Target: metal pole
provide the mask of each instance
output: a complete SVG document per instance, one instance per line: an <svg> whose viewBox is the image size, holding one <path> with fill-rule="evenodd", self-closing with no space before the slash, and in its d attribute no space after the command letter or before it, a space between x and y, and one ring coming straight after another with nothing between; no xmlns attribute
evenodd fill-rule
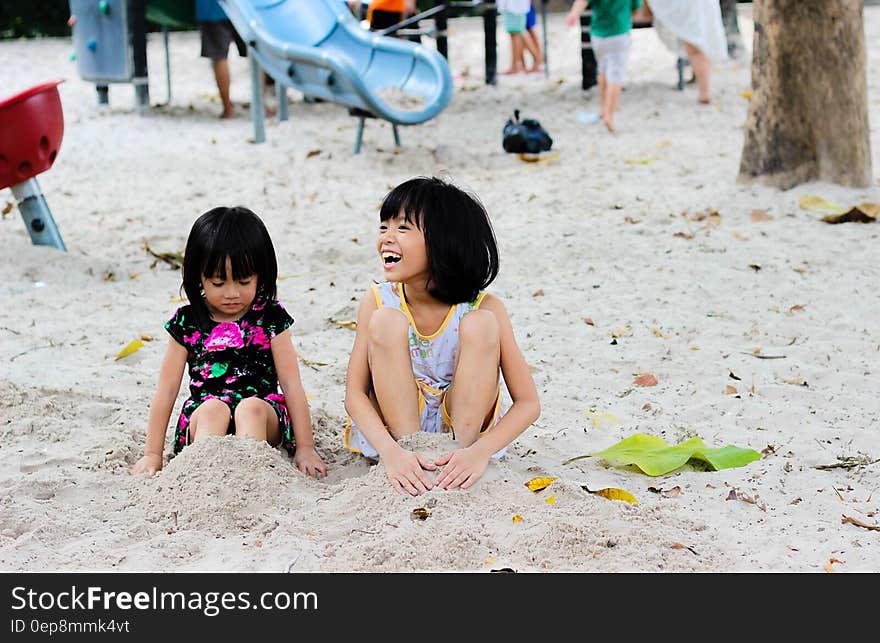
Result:
<svg viewBox="0 0 880 643"><path fill-rule="evenodd" d="M163 42L165 51L166 73L167 105L170 105L171 101L171 72L170 57L169 34L169 30L167 25L162 25Z"/></svg>
<svg viewBox="0 0 880 643"><path fill-rule="evenodd" d="M139 115L144 115L149 108L150 101L149 96L146 37L146 0L131 0L131 12L130 19L133 56L133 77L132 82L135 87L137 110Z"/></svg>
<svg viewBox="0 0 880 643"><path fill-rule="evenodd" d="M542 26L543 46L545 74L545 78L549 78L549 65L548 46L547 23L547 8L548 0L541 0L541 16Z"/></svg>
<svg viewBox="0 0 880 643"><path fill-rule="evenodd" d="M442 9L436 14L435 21L437 50L443 57L448 59L448 42L447 38L448 30L448 15L447 6L445 3L441 5Z"/></svg>
<svg viewBox="0 0 880 643"><path fill-rule="evenodd" d="M261 71L259 64L252 49L249 46L248 57L250 61L250 65L252 88L251 111L254 130L254 143L263 143L265 140L265 110L263 98Z"/></svg>
<svg viewBox="0 0 880 643"><path fill-rule="evenodd" d="M493 85L497 84L497 42L496 38L497 18L496 7L493 1L485 4L483 11L485 54L485 83Z"/></svg>
<svg viewBox="0 0 880 643"><path fill-rule="evenodd" d="M10 186L22 217L33 244L51 246L63 251L67 250L41 189L35 176L20 183Z"/></svg>
<svg viewBox="0 0 880 643"><path fill-rule="evenodd" d="M592 48L590 31L591 23L591 10L589 7L580 15L581 39L582 79L582 89L586 91L597 84L597 62Z"/></svg>

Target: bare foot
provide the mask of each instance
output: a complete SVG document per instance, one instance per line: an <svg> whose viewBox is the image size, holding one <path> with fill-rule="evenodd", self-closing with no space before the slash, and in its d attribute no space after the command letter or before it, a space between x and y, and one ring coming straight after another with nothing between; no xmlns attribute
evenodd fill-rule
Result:
<svg viewBox="0 0 880 643"><path fill-rule="evenodd" d="M521 68L511 68L502 72L501 71L501 75L514 75L518 74L525 73L525 69Z"/></svg>
<svg viewBox="0 0 880 643"><path fill-rule="evenodd" d="M613 124L613 119L609 117L607 118L603 116L602 115L602 120L608 131L614 133L615 131L614 122Z"/></svg>
<svg viewBox="0 0 880 643"><path fill-rule="evenodd" d="M220 119L229 119L233 118L235 114L234 108L231 104L223 109L223 112L219 116Z"/></svg>
<svg viewBox="0 0 880 643"><path fill-rule="evenodd" d="M536 73L543 72L545 68L543 64L539 64L531 67L527 70L527 73Z"/></svg>
<svg viewBox="0 0 880 643"><path fill-rule="evenodd" d="M698 103L703 104L710 104L711 102L711 98L707 97L699 97L698 99Z"/></svg>

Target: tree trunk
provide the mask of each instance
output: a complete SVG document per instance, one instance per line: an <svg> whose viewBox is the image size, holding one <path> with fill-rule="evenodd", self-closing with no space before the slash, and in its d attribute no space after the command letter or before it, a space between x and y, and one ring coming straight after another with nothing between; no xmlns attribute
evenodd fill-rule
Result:
<svg viewBox="0 0 880 643"><path fill-rule="evenodd" d="M862 0L756 0L753 5L754 31L750 102L738 181L743 182L756 181L784 189L811 180L823 180L846 186L863 187L871 185L871 162L867 105L866 54Z"/></svg>

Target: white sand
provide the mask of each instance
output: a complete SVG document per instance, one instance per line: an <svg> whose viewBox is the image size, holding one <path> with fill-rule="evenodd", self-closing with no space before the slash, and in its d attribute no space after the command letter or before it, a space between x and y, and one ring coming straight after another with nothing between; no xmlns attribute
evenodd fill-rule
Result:
<svg viewBox="0 0 880 643"><path fill-rule="evenodd" d="M404 146L396 152L388 124L368 121L362 154L351 155L356 121L334 104L306 104L291 90L291 120L267 124L267 144L251 144L247 62L233 56L233 93L240 117L223 123L208 63L198 58L197 33L172 33L172 104L137 117L131 85L111 86L111 108L97 108L93 85L78 79L68 39L0 42L4 95L59 76L67 130L56 165L38 178L70 252L32 246L15 207L0 222L0 565L3 571L147 570L322 571L661 571L880 571L880 532L840 522L843 515L880 525L880 465L820 470L840 457L880 457L877 225L827 225L797 204L810 193L841 203L880 202L880 191L814 183L783 191L736 183L750 74L748 61L732 61L714 70L712 107L698 106L694 85L675 92L674 59L651 30L637 30L616 135L578 121L577 112L596 111L596 90L580 90L579 38L555 13L549 23L551 77L500 77L497 88L482 84L482 25L478 19L451 20L449 48L457 89L449 108L430 123L400 130ZM373 247L379 200L388 189L412 175L443 173L479 194L493 216L503 261L493 289L506 303L541 396L543 413L472 490L403 497L389 488L380 465L374 468L342 448L344 370L354 334L333 321L354 319L357 301L380 269ZM330 467L327 481L313 481L296 471L282 451L229 436L190 446L154 479L130 476L127 469L143 451L147 413L166 339L162 326L178 304L179 274L144 250L181 252L190 224L200 212L218 205L248 205L265 218L281 262L280 298L296 319L294 334L311 403L318 448ZM712 472L689 466L657 479L589 457L564 466L565 459L598 450L641 431L674 443L698 434L711 446L733 444L765 452L765 457L745 467ZM541 121L553 136L558 159L531 165L501 151L501 127L515 106ZM149 42L152 101L165 101L164 58L158 33ZM880 68L880 7L865 7L869 70ZM870 73L869 94L875 177L880 163L878 75ZM640 504L603 500L580 486L626 488ZM449 447L448 438L417 436L410 445L438 454ZM156 339L119 362L113 355L142 334ZM559 480L534 494L523 483L544 474ZM750 8L740 5L744 41L751 43ZM634 386L635 373L654 372L656 387ZM591 422L589 408L612 413L620 422ZM507 41L499 27L500 70L508 65ZM708 226L698 212L720 212L720 225ZM773 219L755 224L749 215L764 209ZM432 512L424 522L411 516L418 506ZM682 489L670 498L647 488Z"/></svg>

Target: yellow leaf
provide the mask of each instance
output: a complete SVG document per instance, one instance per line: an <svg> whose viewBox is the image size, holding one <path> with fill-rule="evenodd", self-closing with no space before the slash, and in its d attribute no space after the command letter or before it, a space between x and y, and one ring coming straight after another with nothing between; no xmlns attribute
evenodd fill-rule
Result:
<svg viewBox="0 0 880 643"><path fill-rule="evenodd" d="M647 157L645 158L630 158L624 159L627 164L636 165L646 165L658 160L661 160L657 157Z"/></svg>
<svg viewBox="0 0 880 643"><path fill-rule="evenodd" d="M557 151L546 154L535 154L519 153L518 158L522 161L530 163L545 162L551 161L557 159L561 154Z"/></svg>
<svg viewBox="0 0 880 643"><path fill-rule="evenodd" d="M599 411L593 407L585 411L596 429L601 428L602 420L606 421L610 424L619 424L620 420L616 416L609 412L605 411Z"/></svg>
<svg viewBox="0 0 880 643"><path fill-rule="evenodd" d="M665 339L670 337L669 335L660 330L656 328L652 328L651 330L652 332L656 337Z"/></svg>
<svg viewBox="0 0 880 643"><path fill-rule="evenodd" d="M133 340L126 346L116 355L114 359L118 360L132 354L140 349L144 347L145 343L138 339Z"/></svg>
<svg viewBox="0 0 880 643"><path fill-rule="evenodd" d="M512 519L513 523L518 523L522 521L523 519L521 515L517 514L518 515L514 515Z"/></svg>
<svg viewBox="0 0 880 643"><path fill-rule="evenodd" d="M523 484L525 484L531 491L536 492L542 490L548 486L558 478L554 477L536 477Z"/></svg>
<svg viewBox="0 0 880 643"><path fill-rule="evenodd" d="M746 99L750 99L751 95L751 93L750 89L747 89L742 92L741 96Z"/></svg>
<svg viewBox="0 0 880 643"><path fill-rule="evenodd" d="M830 202L821 197L813 195L805 195L800 198L799 203L800 207L806 210L831 214L842 214L850 208Z"/></svg>
<svg viewBox="0 0 880 643"><path fill-rule="evenodd" d="M555 495L548 496L545 500L546 503L552 505L556 503L556 500Z"/></svg>
<svg viewBox="0 0 880 643"><path fill-rule="evenodd" d="M357 326L357 322L350 320L331 320L337 325L350 330L356 330Z"/></svg>
<svg viewBox="0 0 880 643"><path fill-rule="evenodd" d="M581 487L590 493L603 497L610 500L620 500L632 504L637 504L638 500L630 493L622 489L612 487L595 490L591 490L586 487Z"/></svg>

